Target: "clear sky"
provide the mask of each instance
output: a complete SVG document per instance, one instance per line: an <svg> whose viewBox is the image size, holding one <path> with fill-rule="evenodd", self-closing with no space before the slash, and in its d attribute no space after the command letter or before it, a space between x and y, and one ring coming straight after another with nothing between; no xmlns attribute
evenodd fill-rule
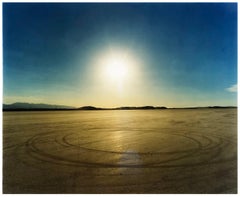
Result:
<svg viewBox="0 0 240 197"><path fill-rule="evenodd" d="M124 3L95 3L3 3L3 103L22 102L60 104L74 106L94 105L100 107L132 106L151 105L157 106L178 107L219 105L237 105L237 3Z"/></svg>

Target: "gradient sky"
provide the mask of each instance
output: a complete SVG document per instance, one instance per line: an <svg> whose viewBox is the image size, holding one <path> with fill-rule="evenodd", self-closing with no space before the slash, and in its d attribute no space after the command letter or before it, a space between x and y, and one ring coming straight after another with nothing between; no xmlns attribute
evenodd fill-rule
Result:
<svg viewBox="0 0 240 197"><path fill-rule="evenodd" d="M180 107L217 105L237 105L237 3L124 3L110 3L104 4L80 3L3 3L3 103L23 102L59 104L74 106L92 105L102 107L154 105L155 106ZM105 61L111 53L128 55L128 62L129 70L128 77L119 88L111 77L104 74L104 67L98 62Z"/></svg>

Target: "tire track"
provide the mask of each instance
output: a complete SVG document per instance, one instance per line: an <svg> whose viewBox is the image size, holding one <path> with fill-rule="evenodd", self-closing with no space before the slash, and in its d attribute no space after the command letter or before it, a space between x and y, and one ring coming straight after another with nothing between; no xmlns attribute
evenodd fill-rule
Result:
<svg viewBox="0 0 240 197"><path fill-rule="evenodd" d="M118 151L95 149L86 147L86 145L105 142L102 140L95 140L86 142L82 142L79 136L74 133L70 133L63 135L52 132L41 133L30 138L25 144L29 156L35 159L43 161L47 163L52 163L60 165L81 166L108 168L164 168L183 167L198 166L223 162L228 162L237 158L234 156L216 160L227 146L231 145L231 141L228 141L218 136L212 135L205 136L192 133L183 134L179 133L168 133L167 135L183 138L195 144L194 148L190 148L186 150L173 151L139 152L122 152ZM100 155L104 157L111 157L116 156L120 158L123 155L129 155L129 158L139 155L144 162L140 164L136 161L135 163L127 164L122 164L111 162L104 162L100 161L92 162L88 160L81 159L76 159L72 156L70 157L61 155L61 150L66 152L77 152L80 154L88 154L92 156L96 155L96 157ZM58 154L52 152L48 149L41 146L44 142L53 149L60 149ZM69 139L70 135L73 139L75 135L80 140L79 144L70 143ZM152 157L156 158L157 162L151 162ZM199 158L198 162L193 162L194 158ZM203 156L210 153L211 154L203 159ZM158 132L159 135L167 133L162 132ZM166 160L162 158L166 156Z"/></svg>

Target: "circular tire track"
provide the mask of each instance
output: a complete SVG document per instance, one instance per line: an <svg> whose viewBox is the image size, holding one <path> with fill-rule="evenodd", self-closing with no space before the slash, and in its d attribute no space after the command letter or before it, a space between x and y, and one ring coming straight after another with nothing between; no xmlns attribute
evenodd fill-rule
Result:
<svg viewBox="0 0 240 197"><path fill-rule="evenodd" d="M216 135L201 135L194 133L177 133L155 132L155 135L165 135L190 142L193 146L187 149L174 151L169 151L153 150L149 152L123 151L119 151L92 148L90 146L99 143L104 143L104 140L94 140L94 136L90 136L86 141L86 137L73 133L62 134L60 133L48 132L33 136L27 141L25 145L27 151L32 158L46 162L62 165L94 167L109 168L161 168L197 166L230 161L236 159L236 156L231 154L226 158L220 157L222 151L231 145L236 145L231 141ZM105 159L114 157L118 159L112 160ZM72 142L71 139L77 139L77 143L73 140ZM103 160L96 158L105 158ZM111 143L118 143L114 141ZM97 159L90 159L88 158L95 158ZM118 160L121 162L116 162ZM65 152L65 154L61 153Z"/></svg>
<svg viewBox="0 0 240 197"><path fill-rule="evenodd" d="M31 159L25 161L26 164L35 166L36 168L49 169L49 165L57 166L57 172L62 169L69 171L72 176L72 182L80 187L83 187L90 190L97 188L117 188L127 188L131 191L135 191L139 186L148 188L152 186L166 185L166 187L172 184L176 185L178 181L187 183L188 181L197 183L199 181L207 180L212 177L214 179L219 171L226 174L231 174L232 170L229 164L227 164L229 167L222 169L214 168L210 171L206 170L199 170L206 168L205 165L210 165L219 164L236 160L236 154L233 152L226 156L221 155L224 150L229 150L237 145L232 141L224 136L210 134L204 135L197 133L175 132L177 133L167 133L163 131L154 132L146 131L147 135L151 133L155 135L166 135L170 137L174 136L177 139L188 142L192 145L188 149L170 150L161 151L161 147L157 150L152 150L151 152L115 151L109 147L109 150L102 148L96 149L99 143L103 144L108 142L104 137L101 141L95 138L89 132L89 136L76 133L60 133L48 132L33 136L25 144L25 150L28 154L25 156ZM109 158L116 157L116 160L99 159L97 158ZM112 178L117 179L117 182L106 181ZM93 176L97 181L93 183L92 180ZM126 159L121 162L122 157ZM106 136L102 130L103 136ZM130 163L127 162L130 157ZM93 148L89 148L94 144ZM191 179L194 175L194 180Z"/></svg>

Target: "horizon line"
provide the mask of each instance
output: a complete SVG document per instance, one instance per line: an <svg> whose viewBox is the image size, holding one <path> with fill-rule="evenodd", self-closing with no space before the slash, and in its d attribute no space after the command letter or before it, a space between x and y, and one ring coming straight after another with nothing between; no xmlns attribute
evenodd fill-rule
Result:
<svg viewBox="0 0 240 197"><path fill-rule="evenodd" d="M134 105L128 106L107 107L98 107L90 105L85 105L80 107L76 107L72 106L55 104L39 103L18 102L17 102L13 102L15 103L7 104L2 103L2 109L3 111L12 110L132 110L137 109L135 110L142 109L149 109L147 110L154 109L188 109L207 108L237 108L238 106L215 105L203 106L194 106L176 107L172 107L160 106L150 105L132 106ZM26 106L15 106L15 107L12 105L16 105L19 104L24 105L28 105L28 107ZM34 105L44 105L46 106L42 106L34 107ZM11 108L6 108L6 107L10 107ZM5 108L4 106L5 104Z"/></svg>

